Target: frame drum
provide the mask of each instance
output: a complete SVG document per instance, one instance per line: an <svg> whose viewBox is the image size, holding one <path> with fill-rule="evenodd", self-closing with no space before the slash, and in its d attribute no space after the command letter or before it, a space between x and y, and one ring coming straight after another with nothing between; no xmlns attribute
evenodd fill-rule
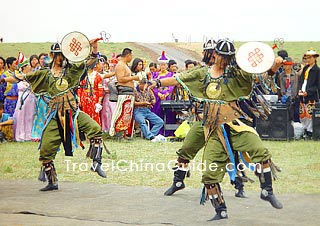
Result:
<svg viewBox="0 0 320 226"><path fill-rule="evenodd" d="M70 61L73 62L79 62L84 60L88 57L91 52L91 46L89 40L84 34L80 33L81 32L73 31L75 32L71 32L64 36L61 42L61 46L63 55Z"/></svg>
<svg viewBox="0 0 320 226"><path fill-rule="evenodd" d="M266 72L267 71L272 67L275 58L273 49L268 45L264 43L260 42L249 42L244 44L237 50L236 55L236 61L239 67L243 70L249 73L257 74Z"/></svg>

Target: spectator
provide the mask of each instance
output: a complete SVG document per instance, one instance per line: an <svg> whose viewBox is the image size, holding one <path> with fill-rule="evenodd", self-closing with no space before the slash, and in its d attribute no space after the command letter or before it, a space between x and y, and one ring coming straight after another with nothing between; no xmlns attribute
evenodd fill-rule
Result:
<svg viewBox="0 0 320 226"><path fill-rule="evenodd" d="M94 69L87 78L83 79L80 83L80 88L77 93L80 99L80 105L81 110L87 114L93 119L101 126L100 113L102 109L102 99L103 95L102 78L100 73L102 73L103 68L104 58L100 57L99 56L99 60L95 63Z"/></svg>
<svg viewBox="0 0 320 226"><path fill-rule="evenodd" d="M153 112L161 118L164 118L164 112L162 108L161 107L161 101L167 100L171 100L171 95L174 88L174 86L171 86L167 87L162 87L154 88L153 91L156 99L156 103L153 107L152 112ZM153 74L153 80L168 78L173 76L173 72L169 72L168 69L167 71L169 59L165 56L165 52L163 51L161 55L158 59L158 62L160 66L160 71ZM166 112L166 122L164 123L171 124L175 124L176 122L176 113L172 111L168 110ZM166 131L166 134L164 134L164 130L165 129L161 128L160 133L161 135L172 136L174 135L174 131ZM175 63L175 61L171 61L171 63Z"/></svg>
<svg viewBox="0 0 320 226"><path fill-rule="evenodd" d="M131 76L131 71L128 65L132 59L132 50L126 47L122 52L121 58L116 67L115 72L118 84L117 85L118 92L118 96L116 108L111 121L111 126L109 132L110 136L113 136L117 134L118 138L126 136L127 131L132 125L132 116L134 104L134 82L141 79L137 76Z"/></svg>
<svg viewBox="0 0 320 226"><path fill-rule="evenodd" d="M5 70L6 72L6 63L4 58L0 56L0 78L4 72ZM2 85L0 85L0 102L3 102L4 100L4 93L5 87Z"/></svg>
<svg viewBox="0 0 320 226"><path fill-rule="evenodd" d="M39 57L38 56L34 54L35 55L31 55L30 57L30 61L31 71L34 71L39 69L40 67L39 61Z"/></svg>
<svg viewBox="0 0 320 226"><path fill-rule="evenodd" d="M139 124L140 127L144 137L149 140L153 140L158 134L164 123L162 119L150 110L150 108L152 108L155 103L155 98L153 92L147 88L147 81L145 78L140 81L138 85L135 89L134 92L135 96L134 113L133 112L135 121ZM146 120L148 120L151 126L152 126L151 131L146 122Z"/></svg>
<svg viewBox="0 0 320 226"><path fill-rule="evenodd" d="M320 74L319 66L318 68L316 59L320 56L317 52L310 48L304 55L306 65L303 69L299 81L299 89L298 94L300 98L300 120L305 130L305 135L307 138L311 138L313 133L312 116L312 112L315 107L315 103L320 101L319 100Z"/></svg>
<svg viewBox="0 0 320 226"><path fill-rule="evenodd" d="M4 97L5 95L4 103L4 112L10 114L8 115L13 116L14 111L16 107L16 105L18 98L18 87L16 83L13 83L9 82L5 84L1 84L4 89ZM6 60L7 68L9 69L2 74L1 78L13 77L17 76L14 74L16 73L15 71L17 64L16 60L18 60L14 57L8 57Z"/></svg>
<svg viewBox="0 0 320 226"><path fill-rule="evenodd" d="M185 63L185 69L186 71L194 67L195 67L195 62L190 60L186 60Z"/></svg>
<svg viewBox="0 0 320 226"><path fill-rule="evenodd" d="M15 123L14 127L15 135L15 141L31 141L32 130L35 112L35 102L36 100L34 94L31 92L29 83L25 81L18 82L18 91L19 89L18 97L18 101L13 115ZM31 72L31 66L28 59L26 59L20 52L18 59L19 73L26 74Z"/></svg>
<svg viewBox="0 0 320 226"><path fill-rule="evenodd" d="M158 72L157 68L157 64L155 62L151 62L149 65L149 71L147 73L147 77L148 81L151 81L153 76L153 72L154 74L157 70Z"/></svg>
<svg viewBox="0 0 320 226"><path fill-rule="evenodd" d="M132 63L131 68L132 75L131 73L132 77L133 76L137 75L142 78L147 78L147 74L143 71L143 60L139 58L135 58ZM138 81L135 81L135 88L138 84Z"/></svg>
<svg viewBox="0 0 320 226"><path fill-rule="evenodd" d="M0 142L3 142L4 140L11 141L13 138L13 130L12 126L14 123L14 119L8 114L7 113L3 113L4 111L4 106L3 102L0 102Z"/></svg>
<svg viewBox="0 0 320 226"><path fill-rule="evenodd" d="M299 100L297 99L298 89L298 83L299 77L298 72L297 72L292 68L293 62L291 58L287 57L283 59L286 61L283 66L283 70L279 75L280 90L281 100L284 103L291 103L290 109L290 113L291 119L295 122L299 122Z"/></svg>
<svg viewBox="0 0 320 226"><path fill-rule="evenodd" d="M275 85L276 87L271 88L270 93L270 94L274 94L278 95L279 100L281 96L280 89L280 81L279 76L282 71L283 73L283 66L281 66L278 70L274 76L272 87L273 86ZM288 57L288 52L286 50L282 49L283 50L279 50L277 53L278 56L282 57L282 59L286 59L284 58Z"/></svg>
<svg viewBox="0 0 320 226"><path fill-rule="evenodd" d="M39 58L39 63L41 68L48 67L49 65L49 57L47 53L40 53Z"/></svg>
<svg viewBox="0 0 320 226"><path fill-rule="evenodd" d="M176 61L171 59L170 61L169 59L168 66L168 71L172 73L173 74L175 74L178 70L177 62Z"/></svg>

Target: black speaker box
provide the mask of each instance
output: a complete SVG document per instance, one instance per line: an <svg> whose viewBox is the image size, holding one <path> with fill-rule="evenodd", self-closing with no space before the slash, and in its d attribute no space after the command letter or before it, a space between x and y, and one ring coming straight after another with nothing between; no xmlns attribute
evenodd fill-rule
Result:
<svg viewBox="0 0 320 226"><path fill-rule="evenodd" d="M320 140L320 108L315 108L313 109L312 120L313 128L312 139L315 140Z"/></svg>
<svg viewBox="0 0 320 226"><path fill-rule="evenodd" d="M288 140L293 139L294 135L294 131L290 119L288 106L280 104L274 104L276 105L272 105L272 111L267 120L264 120L260 118L257 119L256 128L257 131L260 136L261 139L266 140Z"/></svg>

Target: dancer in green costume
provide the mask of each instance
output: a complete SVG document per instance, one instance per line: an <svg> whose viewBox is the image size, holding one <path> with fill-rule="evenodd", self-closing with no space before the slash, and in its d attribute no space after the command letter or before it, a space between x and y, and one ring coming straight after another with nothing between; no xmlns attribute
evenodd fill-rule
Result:
<svg viewBox="0 0 320 226"><path fill-rule="evenodd" d="M154 85L158 86L182 85L189 95L192 101L198 102L204 105L203 114L203 119L205 138L205 147L203 159L205 164L205 170L202 177L202 183L204 183L204 190L201 202L204 203L206 197L209 198L215 209L216 215L210 220L216 220L228 218L227 209L225 201L219 184L223 179L225 172L229 173L231 180L235 179L236 171L234 163L235 162L233 151L237 151L247 162L257 163L255 171L259 178L261 190L261 199L270 202L273 207L279 209L283 207L274 195L272 185L272 176L271 172L275 173L278 169L271 160L271 154L263 144L256 131L246 123L250 120L246 114L240 109L240 102L245 101L252 95L255 76L245 72L238 67L235 60L235 49L233 43L227 39L221 39L215 44L214 53L215 63L209 69L204 67L170 78L155 81ZM277 57L272 67L267 73L272 76L282 64L284 59ZM254 114L265 115L257 106L253 107L247 106ZM261 101L260 103L265 111L269 110Z"/></svg>
<svg viewBox="0 0 320 226"><path fill-rule="evenodd" d="M40 151L40 155L39 159L43 166L38 180L44 181L48 180L48 185L39 191L43 191L58 190L57 176L55 167L53 162L62 142L64 147L66 156L72 156L74 147L80 145L83 147L79 138L79 131L83 131L90 140L90 147L87 156L94 160L91 169L96 172L102 177L106 177L105 172L101 169L102 139L102 132L100 126L86 114L79 110L76 96L74 91L80 82L87 74L87 65L93 65L97 62L98 50L97 39L90 42L93 50L91 56L84 62L77 64L70 64L62 53L60 43L54 43L51 47L51 51L50 56L53 60L49 67L38 70L27 74L14 76L0 80L0 84L4 82L16 82L25 80L31 84L31 88L33 92L39 95L46 95L50 97L48 105L50 109L42 135L39 147Z"/></svg>
<svg viewBox="0 0 320 226"><path fill-rule="evenodd" d="M189 176L189 166L190 161L194 159L198 152L204 147L205 143L204 128L201 121L197 120L191 123L191 127L187 135L184 140L181 148L176 152L178 156L177 162L174 171L173 182L170 188L165 191L164 195L169 196L180 190L185 188L184 180L187 175ZM208 39L203 45L203 57L202 61L205 63L207 68L211 66L214 62L214 58L213 54L216 42L212 39ZM241 198L246 198L244 190L244 181L250 180L245 175L244 171L239 171L234 181L231 182L237 190L234 196ZM194 68L190 70L197 70L197 68ZM200 118L201 114L196 115Z"/></svg>

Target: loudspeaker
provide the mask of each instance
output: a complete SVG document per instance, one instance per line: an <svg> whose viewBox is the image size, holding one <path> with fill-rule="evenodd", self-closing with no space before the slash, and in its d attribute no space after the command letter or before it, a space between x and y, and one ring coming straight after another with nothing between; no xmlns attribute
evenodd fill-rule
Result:
<svg viewBox="0 0 320 226"><path fill-rule="evenodd" d="M261 139L266 140L286 140L293 139L294 135L294 131L290 121L289 110L288 106L280 104L276 104L271 106L272 107L272 111L267 120L263 120L260 118L257 119L256 128L257 131L260 136Z"/></svg>
<svg viewBox="0 0 320 226"><path fill-rule="evenodd" d="M313 109L312 118L312 124L313 128L312 139L315 140L319 140L320 138L320 108L315 108Z"/></svg>

